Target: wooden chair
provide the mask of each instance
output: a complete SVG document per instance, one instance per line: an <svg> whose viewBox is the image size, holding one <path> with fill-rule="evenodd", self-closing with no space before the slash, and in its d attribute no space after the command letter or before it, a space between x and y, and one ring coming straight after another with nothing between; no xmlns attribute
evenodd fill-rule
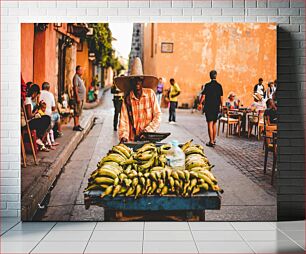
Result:
<svg viewBox="0 0 306 254"><path fill-rule="evenodd" d="M271 185L273 185L275 172L276 171L277 153L277 135L276 131L265 131L264 136L263 134L264 140L265 151L264 166L264 174L266 174L266 170L268 157L269 152L272 152L273 156L272 177L271 175Z"/></svg>
<svg viewBox="0 0 306 254"><path fill-rule="evenodd" d="M34 143L32 137L32 133L30 129L29 124L26 113L25 106L23 101L21 101L21 113L23 114L25 122L25 131L29 139L31 150L35 164L37 165L36 150L35 152ZM23 135L23 130L21 130L21 149L23 160L23 164L25 168L26 166L26 152L24 140Z"/></svg>
<svg viewBox="0 0 306 254"><path fill-rule="evenodd" d="M256 113L257 112L253 111L251 116L250 114L248 117L248 138L249 138L252 132L254 125L255 127L255 135L257 135L258 140L260 140L261 134L263 130L264 126L264 119L263 121L264 110L260 110Z"/></svg>
<svg viewBox="0 0 306 254"><path fill-rule="evenodd" d="M240 130L241 130L240 126L241 122L240 120L241 116L230 111L227 107L223 107L222 113L222 117L219 119L218 124L218 131L217 135L219 136L220 129L220 125L222 122L222 132L224 132L224 128L225 124L227 124L226 137L228 137L228 135L232 135L233 133L233 127L236 133L238 127L238 134L240 137Z"/></svg>

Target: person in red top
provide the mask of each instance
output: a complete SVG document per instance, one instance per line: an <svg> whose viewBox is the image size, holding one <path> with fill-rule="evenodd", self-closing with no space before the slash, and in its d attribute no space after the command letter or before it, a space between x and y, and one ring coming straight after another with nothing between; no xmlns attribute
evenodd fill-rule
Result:
<svg viewBox="0 0 306 254"><path fill-rule="evenodd" d="M120 117L119 130L119 138L120 142L135 141L140 140L144 132L156 132L160 125L161 121L161 110L156 95L155 91L157 87L158 81L157 77L143 75L141 62L139 58L135 58L132 68L130 76L117 77L113 80L118 88L125 93L124 103L123 101Z"/></svg>

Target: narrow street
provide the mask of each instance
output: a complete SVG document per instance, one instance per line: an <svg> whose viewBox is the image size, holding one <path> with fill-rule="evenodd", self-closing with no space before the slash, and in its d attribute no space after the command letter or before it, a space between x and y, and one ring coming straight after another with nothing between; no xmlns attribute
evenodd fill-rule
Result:
<svg viewBox="0 0 306 254"><path fill-rule="evenodd" d="M271 170L271 158L269 162L267 175L263 175L263 154L262 143L253 138L239 137L233 136L226 138L225 133L221 133L217 140L217 146L213 148L205 148L205 152L211 163L215 165L213 172L219 181L219 185L225 190L222 195L221 210L206 211L206 220L211 221L276 221L276 189L270 185ZM91 110L96 118L93 128L76 149L57 180L50 194L46 210L41 216L42 221L100 221L104 220L103 208L92 206L87 210L84 209L83 192L87 185L87 180L92 171L96 169L96 164L107 152L112 146L118 143L117 133L112 129L113 115L112 95L108 91L103 98L101 105ZM193 138L195 143L204 145L207 141L207 131L205 117L199 113L193 113L189 110L177 110L177 125L168 125L168 109L163 109L162 123L160 131L171 132L171 134L165 141L177 139L181 144Z"/></svg>

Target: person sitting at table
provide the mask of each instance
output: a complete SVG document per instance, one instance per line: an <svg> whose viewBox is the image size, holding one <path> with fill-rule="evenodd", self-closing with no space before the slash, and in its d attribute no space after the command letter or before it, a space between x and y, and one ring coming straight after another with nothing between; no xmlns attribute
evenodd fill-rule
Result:
<svg viewBox="0 0 306 254"><path fill-rule="evenodd" d="M264 113L264 114L266 121L266 130L269 131L273 131L277 130L277 108L273 100L272 99L268 99L266 103L267 108Z"/></svg>
<svg viewBox="0 0 306 254"><path fill-rule="evenodd" d="M239 98L238 100L235 100L236 96L234 93L235 92L230 92L228 96L228 99L225 104L226 107L231 110L232 109L239 109L240 102Z"/></svg>
<svg viewBox="0 0 306 254"><path fill-rule="evenodd" d="M263 100L263 98L261 94L257 93L255 93L254 95L253 93L254 101L251 105L250 107L251 111L259 112L257 111L261 110L265 110L266 108L266 106Z"/></svg>

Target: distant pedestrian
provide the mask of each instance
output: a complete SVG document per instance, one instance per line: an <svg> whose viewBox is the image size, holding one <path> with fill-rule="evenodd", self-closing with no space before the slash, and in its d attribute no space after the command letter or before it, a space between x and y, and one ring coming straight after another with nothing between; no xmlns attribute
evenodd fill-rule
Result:
<svg viewBox="0 0 306 254"><path fill-rule="evenodd" d="M205 144L210 147L214 147L216 143L216 123L218 118L218 114L221 112L223 103L223 92L222 85L220 84L216 81L217 73L215 70L211 70L213 71L210 71L210 76L211 82L207 83L204 88L202 92L202 95L198 109L201 110L202 108L202 104L204 101L204 110L208 127L209 141L209 142Z"/></svg>
<svg viewBox="0 0 306 254"><path fill-rule="evenodd" d="M170 80L171 88L170 86L169 98L170 102L169 113L169 123L171 124L175 124L176 122L176 110L178 103L178 96L180 95L181 91L179 86L172 77Z"/></svg>
<svg viewBox="0 0 306 254"><path fill-rule="evenodd" d="M157 90L156 92L157 98L159 105L161 104L161 100L162 98L164 85L163 80L163 78L159 78L159 81L157 86Z"/></svg>
<svg viewBox="0 0 306 254"><path fill-rule="evenodd" d="M254 89L254 94L260 94L263 98L265 94L265 91L263 83L263 79L261 78L259 78L258 82L259 83L255 85L253 91Z"/></svg>
<svg viewBox="0 0 306 254"><path fill-rule="evenodd" d="M86 88L84 82L81 77L83 73L83 69L79 64L76 68L76 73L73 78L73 94L74 99L73 103L74 113L74 125L73 130L76 131L83 131L83 129L80 125L79 120L80 115L81 117L84 102L86 95Z"/></svg>
<svg viewBox="0 0 306 254"><path fill-rule="evenodd" d="M272 99L273 94L275 93L276 89L274 82L273 83L272 81L268 83L268 87L266 91L266 100L271 99Z"/></svg>
<svg viewBox="0 0 306 254"><path fill-rule="evenodd" d="M114 112L113 127L114 131L117 131L118 122L119 118L119 113L120 115L123 100L124 96L124 93L118 89L114 83L111 89L111 93L113 94L113 103L115 111Z"/></svg>

